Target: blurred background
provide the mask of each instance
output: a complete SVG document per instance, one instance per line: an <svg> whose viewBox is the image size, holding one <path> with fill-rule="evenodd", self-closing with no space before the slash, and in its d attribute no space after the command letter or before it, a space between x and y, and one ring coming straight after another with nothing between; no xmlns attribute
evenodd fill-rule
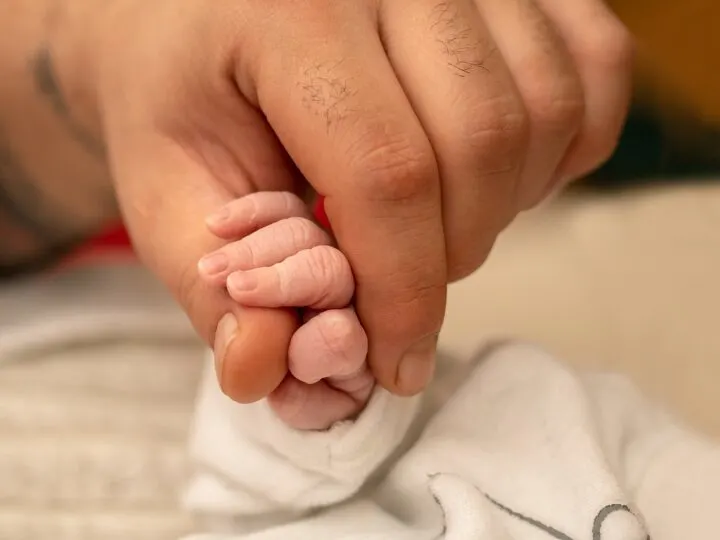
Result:
<svg viewBox="0 0 720 540"><path fill-rule="evenodd" d="M710 0L686 0L679 2L668 0L610 0L610 4L634 33L637 44L636 92L633 107L620 145L613 159L585 184L596 188L613 188L642 183L656 184L669 180L675 181L715 179L720 171L720 55L718 25L720 18L720 3Z"/></svg>

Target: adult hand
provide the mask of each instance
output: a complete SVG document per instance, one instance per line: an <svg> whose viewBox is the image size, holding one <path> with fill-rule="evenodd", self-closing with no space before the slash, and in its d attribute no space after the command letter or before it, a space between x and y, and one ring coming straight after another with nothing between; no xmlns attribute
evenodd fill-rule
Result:
<svg viewBox="0 0 720 540"><path fill-rule="evenodd" d="M104 7L93 7L82 29L83 61L63 59L69 93L73 81L92 80L91 89L74 112L79 122L103 128L119 200L140 255L177 296L201 335L216 346L222 387L234 400L247 401L266 395L277 383L295 321L289 312L240 310L229 298L208 288L198 277L196 260L219 245L202 225L204 217L237 197L256 190L287 190L303 179L326 198L326 208L333 230L357 277L357 310L370 339L369 361L380 383L395 393L408 394L421 390L431 377L436 339L444 315L446 284L472 273L486 258L496 237L518 212L533 205L563 182L590 171L608 157L614 147L624 119L630 88L631 46L627 31L600 0L418 0L292 1L219 0L210 4L197 0L113 0Z"/></svg>

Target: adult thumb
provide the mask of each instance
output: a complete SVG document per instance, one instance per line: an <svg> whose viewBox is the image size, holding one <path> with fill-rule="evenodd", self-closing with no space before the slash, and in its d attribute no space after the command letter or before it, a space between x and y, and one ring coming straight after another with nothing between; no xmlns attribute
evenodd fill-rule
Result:
<svg viewBox="0 0 720 540"><path fill-rule="evenodd" d="M287 353L290 340L297 326L296 316L292 311L273 309L243 308L233 301L224 290L206 284L198 275L197 262L205 254L218 248L221 242L206 230L205 217L223 204L250 191L250 187L240 189L244 193L232 193L199 161L172 140L155 133L143 133L111 143L111 162L119 204L135 248L140 258L169 289L185 311L201 338L214 348L218 378L223 391L235 401L246 403L263 398L278 386L287 372Z"/></svg>

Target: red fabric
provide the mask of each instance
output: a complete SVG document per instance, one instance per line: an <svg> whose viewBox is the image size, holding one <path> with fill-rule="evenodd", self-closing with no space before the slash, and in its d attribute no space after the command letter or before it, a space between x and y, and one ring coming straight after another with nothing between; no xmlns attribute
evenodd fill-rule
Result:
<svg viewBox="0 0 720 540"><path fill-rule="evenodd" d="M95 237L89 240L82 248L87 250L111 248L121 248L132 249L132 245L128 233L122 224L118 223L109 227Z"/></svg>
<svg viewBox="0 0 720 540"><path fill-rule="evenodd" d="M329 230L331 229L331 226L325 211L324 201L324 197L320 196L315 206L314 211L314 216L318 223L323 227Z"/></svg>
<svg viewBox="0 0 720 540"><path fill-rule="evenodd" d="M131 241L127 232L122 223L112 223L98 234L76 249L63 260L59 265L61 269L66 267L91 262L95 256L100 256L109 254L134 257L134 252Z"/></svg>

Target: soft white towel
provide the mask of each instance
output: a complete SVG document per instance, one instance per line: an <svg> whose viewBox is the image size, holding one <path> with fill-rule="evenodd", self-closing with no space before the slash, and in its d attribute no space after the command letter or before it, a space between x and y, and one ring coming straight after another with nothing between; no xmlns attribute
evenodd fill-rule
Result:
<svg viewBox="0 0 720 540"><path fill-rule="evenodd" d="M423 410L416 399L393 398L380 389L358 421L339 424L327 432L301 433L282 426L264 402L250 406L235 405L221 395L209 373L200 396L191 449L198 470L186 494L186 505L206 517L207 533L187 540L391 539L506 540L667 540L712 538L717 534L716 513L720 505L720 447L687 430L646 400L623 378L604 375L580 376L547 354L529 345L505 344L488 348L469 368L463 382L441 406ZM411 427L414 420L420 429L419 437Z"/></svg>

